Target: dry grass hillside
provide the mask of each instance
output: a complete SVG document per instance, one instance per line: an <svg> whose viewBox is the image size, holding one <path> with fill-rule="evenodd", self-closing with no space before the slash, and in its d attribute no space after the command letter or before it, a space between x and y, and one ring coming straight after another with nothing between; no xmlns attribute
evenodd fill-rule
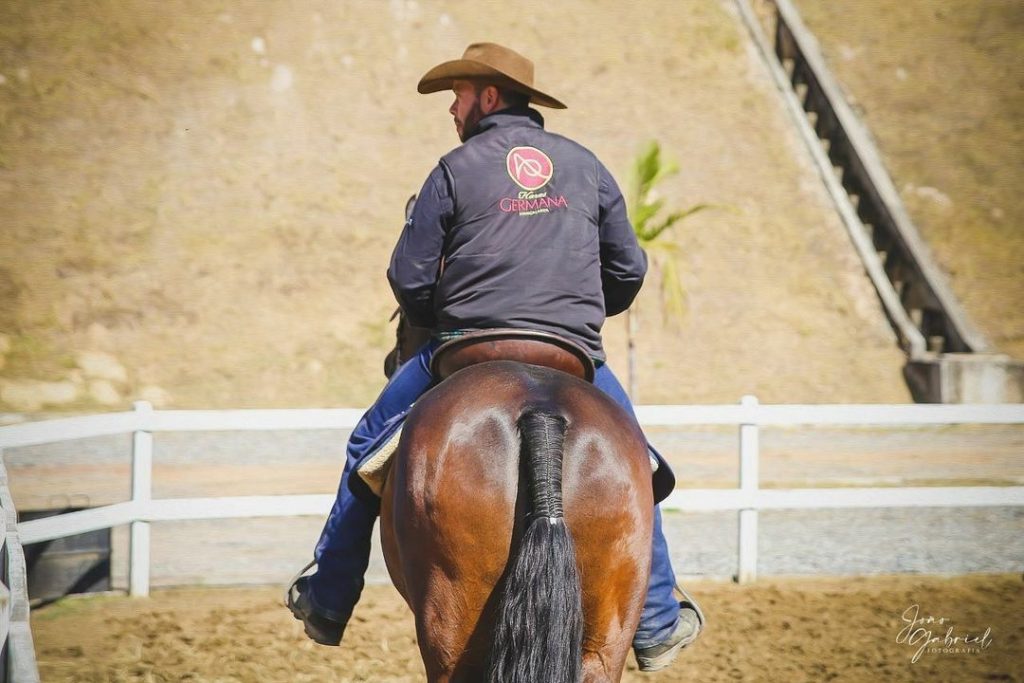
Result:
<svg viewBox="0 0 1024 683"><path fill-rule="evenodd" d="M589 145L622 181L640 144L655 137L683 170L660 188L672 206L709 202L725 208L698 214L675 230L689 303L684 321L663 323L654 277L640 297L640 402L733 402L746 392L772 402L885 402L910 400L899 374L903 360L868 282L730 2L662 0L638 4L599 0L512 3L312 0L292 2L98 0L90 3L7 0L0 4L0 321L0 383L5 411L121 409L138 396L172 407L365 406L382 386L381 359L390 342L392 300L383 273L400 226L402 207L440 155L457 143L444 94L417 96L414 83L429 66L459 55L467 43L486 38L511 45L537 61L540 86L570 104L568 111L547 113L548 127ZM624 324L615 318L605 328L613 365L625 367ZM1017 215L1006 205L1005 225Z"/></svg>
<svg viewBox="0 0 1024 683"><path fill-rule="evenodd" d="M853 5L822 0L797 0L802 16L821 44L827 60L876 139L891 174L913 218L972 319L997 350L1024 360L1024 159L1024 5L1016 0L859 0Z"/></svg>

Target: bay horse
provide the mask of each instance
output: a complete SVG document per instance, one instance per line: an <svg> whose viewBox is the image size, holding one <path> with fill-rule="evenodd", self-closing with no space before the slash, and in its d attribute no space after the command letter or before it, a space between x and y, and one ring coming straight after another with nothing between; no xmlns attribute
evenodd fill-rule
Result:
<svg viewBox="0 0 1024 683"><path fill-rule="evenodd" d="M384 557L393 582L414 613L419 647L429 680L514 683L619 681L639 620L648 585L654 504L646 440L633 419L591 383L560 370L519 361L492 359L459 369L427 392L410 410L381 498L381 534Z"/></svg>

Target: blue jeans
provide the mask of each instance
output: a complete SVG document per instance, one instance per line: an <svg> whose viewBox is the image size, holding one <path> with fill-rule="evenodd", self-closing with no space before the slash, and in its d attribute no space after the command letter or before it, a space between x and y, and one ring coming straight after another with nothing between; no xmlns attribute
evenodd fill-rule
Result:
<svg viewBox="0 0 1024 683"><path fill-rule="evenodd" d="M339 621L346 621L360 596L369 559L373 527L379 512L379 504L368 503L353 495L348 484L354 465L373 447L387 422L407 409L430 387L432 380L429 363L438 342L431 341L419 350L415 356L399 367L375 403L364 415L351 434L347 447L346 461L335 501L314 552L318 570L309 579L309 597L315 609L323 615ZM673 631L678 619L679 604L673 593L675 578L661 524L660 510L655 507L651 577L647 596L634 642L636 647L647 647L664 641ZM626 393L606 364L597 369L594 384L635 417L632 405Z"/></svg>

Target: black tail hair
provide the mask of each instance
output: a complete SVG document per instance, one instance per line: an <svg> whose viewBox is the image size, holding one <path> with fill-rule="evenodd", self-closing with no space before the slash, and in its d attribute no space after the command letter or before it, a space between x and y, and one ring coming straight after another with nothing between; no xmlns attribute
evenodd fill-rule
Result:
<svg viewBox="0 0 1024 683"><path fill-rule="evenodd" d="M532 508L526 530L517 547L512 549L499 603L488 675L490 683L577 683L581 677L583 620L581 590L574 543L563 518L562 501L562 460L567 420L550 410L534 409L523 414L518 422L521 435L521 468L526 470Z"/></svg>

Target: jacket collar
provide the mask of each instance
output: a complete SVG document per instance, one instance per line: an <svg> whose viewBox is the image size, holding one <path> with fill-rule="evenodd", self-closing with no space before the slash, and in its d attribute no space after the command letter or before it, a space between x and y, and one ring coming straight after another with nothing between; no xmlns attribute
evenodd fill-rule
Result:
<svg viewBox="0 0 1024 683"><path fill-rule="evenodd" d="M544 129L544 119L538 111L528 107L520 108L508 108L493 113L482 118L475 129L467 140L485 131L493 128L511 126L525 126Z"/></svg>

